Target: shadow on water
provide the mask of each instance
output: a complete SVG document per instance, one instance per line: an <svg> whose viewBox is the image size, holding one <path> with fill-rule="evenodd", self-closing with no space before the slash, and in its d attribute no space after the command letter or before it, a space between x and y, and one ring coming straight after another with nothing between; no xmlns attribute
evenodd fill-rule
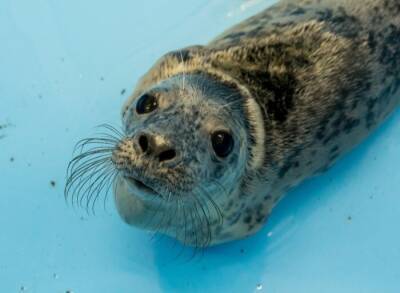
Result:
<svg viewBox="0 0 400 293"><path fill-rule="evenodd" d="M291 191L287 195L274 210L268 222L262 230L253 236L243 240L236 241L210 248L198 253L192 259L193 249L183 247L172 240L164 238L154 243L155 264L158 269L160 287L165 291L196 291L202 288L209 288L208 293L222 290L248 292L257 291L256 287L262 279L268 279L267 272L270 258L285 257L285 251L291 239L299 230L293 218L295 214L300 214L303 220L317 207L328 203L329 198L336 195L330 192L334 185L344 181L356 171L357 167L371 148L386 135L388 129L400 121L400 111L393 115L373 134L362 144L339 161L336 165L323 175L307 180ZM179 254L182 249L183 253Z"/></svg>

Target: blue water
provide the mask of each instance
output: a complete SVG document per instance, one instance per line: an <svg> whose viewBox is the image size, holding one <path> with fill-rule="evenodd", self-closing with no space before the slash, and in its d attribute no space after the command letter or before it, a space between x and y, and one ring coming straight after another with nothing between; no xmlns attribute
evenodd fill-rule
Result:
<svg viewBox="0 0 400 293"><path fill-rule="evenodd" d="M266 227L254 237L209 249L191 259L191 251L185 250L177 257L182 248L167 239L153 240L148 233L125 225L117 216L111 197L105 211L99 206L96 216L89 216L82 210L67 207L62 196L66 166L77 140L93 133L93 126L103 123L118 124L121 104L133 88L136 81L157 58L169 50L193 44L205 43L224 29L271 4L269 0L204 0L110 1L0 0L0 125L9 125L0 130L0 292L115 292L308 292L400 292L400 135L400 115L399 110L371 137L324 175L306 182L289 194L274 211Z"/></svg>

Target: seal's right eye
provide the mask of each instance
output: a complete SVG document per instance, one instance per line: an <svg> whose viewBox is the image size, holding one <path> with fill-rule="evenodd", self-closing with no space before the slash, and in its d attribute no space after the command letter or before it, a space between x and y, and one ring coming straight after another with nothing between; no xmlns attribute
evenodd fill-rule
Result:
<svg viewBox="0 0 400 293"><path fill-rule="evenodd" d="M147 94L145 94L141 96L137 102L136 107L136 112L139 114L144 114L149 113L153 111L157 108L158 104L156 99L154 96Z"/></svg>
<svg viewBox="0 0 400 293"><path fill-rule="evenodd" d="M233 148L234 142L233 138L231 134L225 131L217 131L212 134L211 138L212 146L216 155L222 158L226 157L232 152Z"/></svg>

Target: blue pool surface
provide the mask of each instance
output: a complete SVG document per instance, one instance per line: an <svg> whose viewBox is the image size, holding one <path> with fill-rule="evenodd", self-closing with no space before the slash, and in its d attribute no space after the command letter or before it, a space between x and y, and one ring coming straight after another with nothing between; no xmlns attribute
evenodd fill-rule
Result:
<svg viewBox="0 0 400 293"><path fill-rule="evenodd" d="M139 78L159 56L170 50L193 44L204 44L227 27L274 3L267 0L179 0L136 1L128 0L112 1L0 0L0 126L0 150L0 292L72 292L76 293L107 292L262 292L287 293L339 292L364 293L375 292L400 293L400 114L399 110L364 143L322 176L309 180L294 190L277 206L265 228L253 237L208 249L192 256L192 251L164 238L152 238L149 233L127 226L117 216L111 196L105 210L99 205L95 216L86 214L84 210L67 207L63 197L66 166L78 139L94 134L94 126L103 123L118 125L121 105Z"/></svg>

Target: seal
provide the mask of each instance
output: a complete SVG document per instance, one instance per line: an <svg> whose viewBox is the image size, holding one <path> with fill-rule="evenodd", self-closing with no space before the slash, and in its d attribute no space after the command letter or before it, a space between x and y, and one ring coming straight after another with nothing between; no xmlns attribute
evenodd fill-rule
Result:
<svg viewBox="0 0 400 293"><path fill-rule="evenodd" d="M90 201L97 198L108 179L114 183L115 202L120 215L129 224L169 235L187 245L205 247L245 237L258 231L266 221L272 210L288 190L308 178L325 171L341 157L368 136L400 103L400 2L396 0L284 0L228 30L205 46L194 46L167 53L140 79L133 93L123 106L122 115L123 127L121 131L106 126L112 133L100 138L90 138L81 142L80 147L90 147L71 161L65 195Z"/></svg>

